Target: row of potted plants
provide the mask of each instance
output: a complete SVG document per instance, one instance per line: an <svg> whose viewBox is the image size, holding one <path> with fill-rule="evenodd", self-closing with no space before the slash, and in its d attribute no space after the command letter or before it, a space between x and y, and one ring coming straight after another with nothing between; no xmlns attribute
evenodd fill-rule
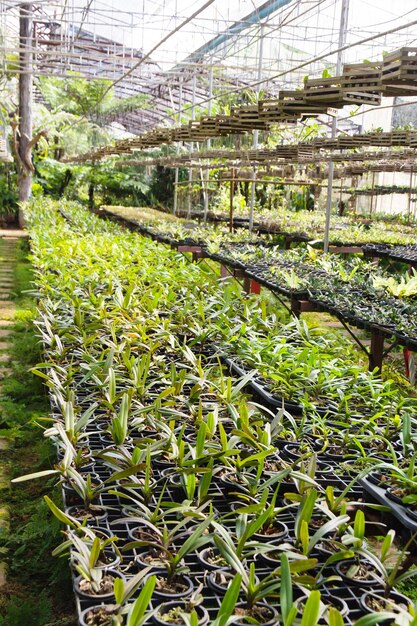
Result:
<svg viewBox="0 0 417 626"><path fill-rule="evenodd" d="M341 216L335 212L331 214L330 229L330 243L334 245L360 245L372 242L383 242L393 244L413 244L415 225L409 217L404 218L401 214L373 214L371 219L359 213ZM325 216L323 211L295 210L284 205L280 208L256 207L255 216L255 230L273 233L281 233L308 241L323 240L325 225ZM235 223L247 228L249 221L248 210L246 206L240 207L236 205L234 212ZM134 207L124 208L116 208L112 207L108 210L124 216L128 210L131 219L143 220ZM227 203L223 213L215 215L209 215L209 219L215 221L229 221L229 207ZM191 214L193 218L201 219L201 213L195 212ZM184 213L183 217L189 222L191 218Z"/></svg>
<svg viewBox="0 0 417 626"><path fill-rule="evenodd" d="M120 218L125 225L129 224L143 234L150 236L154 239L176 246L181 245L205 245L208 241L219 242L225 237L232 241L248 241L269 242L273 240L273 235L254 235L244 228L231 233L228 224L218 223L212 223L200 224L192 220L178 217L148 208L124 207L111 206L111 207L101 207L100 214L116 219Z"/></svg>
<svg viewBox="0 0 417 626"><path fill-rule="evenodd" d="M364 254L371 257L386 257L404 263L408 263L415 264L417 261L417 248L416 244L398 245L375 243L373 244L369 244L364 247Z"/></svg>
<svg viewBox="0 0 417 626"><path fill-rule="evenodd" d="M415 318L416 308L417 280L415 272L400 274L387 273L370 262L356 257L352 259L343 259L336 255L323 253L310 247L283 251L278 247L244 244L222 243L219 245L209 244L208 248L210 256L225 263L244 268L248 275L273 289L291 297L306 298L329 310L333 310L355 324L369 326L375 325L384 326L398 335L402 342L407 335L412 342L416 334Z"/></svg>
<svg viewBox="0 0 417 626"><path fill-rule="evenodd" d="M183 244L202 246L210 258L233 267L244 269L249 277L256 280L270 289L277 291L289 297L308 298L320 308L341 316L346 322L369 329L373 326L385 327L388 334L394 334L400 343L412 349L416 348L414 321L414 307L411 300L415 295L415 277L405 274L397 279L391 276L386 277L369 263L358 260L341 261L334 255L321 255L308 246L308 253L302 248L283 253L281 249L273 246L273 242L258 237L250 241L241 232L227 236L228 242L224 242L224 233L208 228L198 228L193 236L186 236L184 230L174 232L169 224L157 228L140 225L133 221L140 231L158 241L175 246ZM407 298L407 306L401 301ZM125 220L118 211L119 219ZM166 227L165 234L161 234Z"/></svg>
<svg viewBox="0 0 417 626"><path fill-rule="evenodd" d="M275 414L243 393L252 373L239 381L226 375L211 337L221 337L216 321L225 325L228 311L236 311L228 322L231 331L244 337L254 316L254 328L264 326L266 335L276 322L230 287L223 291L209 273L156 244L97 219L77 206L65 207L72 224L66 223L52 204L36 202L27 211L39 300L39 333L45 348L45 361L35 369L49 387L52 413L45 435L57 445L58 462L49 472L61 481L64 493L64 510L48 500L51 510L66 526L64 541L57 554L69 553L80 607L80 623L95 625L157 623L226 625L235 623L292 624L413 624L414 610L406 598L392 591L397 583L415 574L407 563L414 547L414 536L404 540L378 526L384 539L375 554L368 541L374 516L356 486L358 478L372 471L399 477L414 442L402 427L407 423L411 434L414 423L411 417L386 420L387 431L382 434L377 414L362 424L359 417L350 425L311 414L295 416L282 409ZM392 453L389 464L370 451L377 434ZM396 564L388 564L387 556L397 539L402 544ZM368 423L377 427L364 436ZM294 340L299 329L292 327Z"/></svg>
<svg viewBox="0 0 417 626"><path fill-rule="evenodd" d="M202 214L193 212L188 218L185 211L173 222L171 215L159 211L159 220L154 211L146 208L104 206L101 210L107 214L123 218L150 230L154 236L163 235L178 243L192 238L195 243L203 243L209 240L221 240L221 236L226 235L230 242L229 225L229 217L225 215L208 215L208 221L215 224L198 225L197 220L201 220ZM331 245L363 245L376 242L409 245L414 243L414 226L391 220L387 223L383 220L363 221L357 216L346 216L331 215L330 241ZM257 238L283 236L304 242L313 241L319 244L324 235L325 217L322 211L293 211L286 209L257 209L254 227ZM246 241L254 238L241 232L248 229L249 222L248 213L237 210L234 214L234 226L239 226L239 232L231 238L236 241Z"/></svg>
<svg viewBox="0 0 417 626"><path fill-rule="evenodd" d="M258 393L262 389L260 382L267 380L269 388L273 393L278 391L287 398L286 406L299 413L302 408L315 410L319 419L329 413L342 415L345 422L351 426L357 416L368 415L372 421L378 415L378 423L382 430L398 427L397 416L413 411L414 400L405 396L390 382L383 382L378 376L370 374L357 365L355 354L350 360L346 351L346 343L325 337L299 322L279 327L278 332L274 332L274 323L268 326L268 333L260 332L254 323L257 312L251 311L252 328L245 322L245 336L229 335L227 330L231 309L227 308L225 312L217 311L219 326L223 331L222 339L217 335L222 351L234 357L232 371L244 376L248 369L259 374L261 378L251 377L248 386ZM362 274L366 277L369 267L361 267L356 259L351 267L341 267L340 274L345 280L349 275ZM196 336L189 337L192 343L201 339L200 326L197 326ZM317 251L308 250L313 259L319 258ZM340 264L333 256L325 264ZM375 436L376 430L370 430L365 436ZM271 406L280 406L282 402L275 400ZM262 318L261 326L265 332L265 320ZM314 368L317 363L321 364L321 369ZM276 348L282 342L282 351ZM298 385L304 396L297 392ZM293 399L300 400L294 405ZM240 364L236 367L236 358ZM326 358L330 359L327 366Z"/></svg>
<svg viewBox="0 0 417 626"><path fill-rule="evenodd" d="M237 335L230 321L235 312L234 308L239 306L239 297L231 284L225 293L233 293L233 302L229 297L225 299L216 284L215 294L205 298L205 306L215 310L216 325L212 324L211 328L203 330L197 307L187 322L187 331L193 343L209 338L216 343L235 372L240 375L249 369L257 374L247 383L256 393L261 392L265 398L272 394L271 404L281 406L283 398L289 409L301 411L303 407L325 413L329 411L347 416L353 413L367 413L379 410L389 415L398 413L406 400L401 393L397 394L390 383L382 383L378 376L368 374L358 365L356 351L349 350L345 341L340 342L335 336L325 337L320 329L310 329L305 323L294 321L289 324L276 326L276 315L260 317L257 300L251 303L245 300L243 311L245 315L244 334ZM306 267L313 267L313 271L332 272L347 282L350 276L360 276L367 280L368 272L374 267L358 260L342 262L332 255L323 255L311 248L302 252L307 260ZM243 259L247 263L251 257L258 261L264 254L271 258L281 257L274 247L264 248L264 244L225 244L211 243L208 249L222 251L224 247L234 250L225 260L233 264L244 266L238 259ZM174 315L179 324L184 325L183 313L176 311ZM217 252L211 256L221 261L222 255ZM323 264L318 271L314 266L321 260ZM322 363L320 370L315 366L318 362ZM194 297L188 308L196 302ZM193 320L198 321L194 327Z"/></svg>
<svg viewBox="0 0 417 626"><path fill-rule="evenodd" d="M235 374L243 376L250 370L258 375L249 380L248 386L272 408L283 405L281 400L275 396L278 390L286 399L284 404L289 410L299 412L303 409L314 409L319 416L326 417L330 413L342 413L350 425L355 421L351 419L356 411L360 423L363 415L385 415L389 422L404 411L413 410L413 399L398 395L392 384L382 382L379 376L366 374L354 363L348 363L345 344L339 346L344 352L344 359L338 361L335 368L336 345L331 346L323 337L315 337L306 325L295 322L295 333L291 325L279 329L279 336L273 335L273 330L269 330L268 336L256 334L245 326L246 337L224 337L222 349L227 356L224 360ZM339 279L346 282L354 276L360 276L366 282L371 282L369 273L374 267L357 259L340 262L337 257L322 255L315 250L309 249L303 253L310 263L319 261L321 268L338 273ZM262 245L255 247L241 243L237 244L224 244L220 247L231 251L229 262L242 266L241 257L258 259L267 252ZM387 278L381 273L373 272L372 283L379 279L381 287L388 288L394 293L412 295L415 278L407 275L397 282L391 277ZM414 529L413 512L409 509L405 510L397 505L393 510L400 520L408 526ZM392 507L394 498L387 500L375 486L375 481L364 480L363 484L374 495L385 504ZM301 403L293 403L297 397L298 382L304 393ZM325 358L328 352L333 361L327 366ZM315 370L317 377L313 375L314 367L319 361L322 367ZM282 340L284 345L278 353L276 345ZM280 375L271 376L272 365ZM227 328L227 320L222 320L221 328ZM210 244L212 249L219 250L218 244ZM276 249L270 248L269 253L273 257ZM380 448L381 443L375 442L376 448ZM218 253L214 253L215 258L222 256ZM292 349L288 350L288 338ZM343 398L343 404L336 401Z"/></svg>

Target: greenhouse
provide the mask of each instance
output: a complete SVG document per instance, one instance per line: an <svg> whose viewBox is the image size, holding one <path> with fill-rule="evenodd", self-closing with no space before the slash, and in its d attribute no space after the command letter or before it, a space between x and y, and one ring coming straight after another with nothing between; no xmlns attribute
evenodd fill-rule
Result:
<svg viewBox="0 0 417 626"><path fill-rule="evenodd" d="M417 626L417 6L414 0L143 0L63 0L28 2L0 1L0 626L221 626L253 624L267 626Z"/></svg>

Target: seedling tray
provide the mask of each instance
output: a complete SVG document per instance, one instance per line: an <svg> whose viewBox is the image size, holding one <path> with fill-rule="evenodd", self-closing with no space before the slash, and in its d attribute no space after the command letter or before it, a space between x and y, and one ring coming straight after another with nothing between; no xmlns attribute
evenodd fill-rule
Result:
<svg viewBox="0 0 417 626"><path fill-rule="evenodd" d="M304 408L296 402L283 399L281 396L275 395L268 391L266 387L260 383L252 379L247 383L247 388L251 390L265 405L267 407L273 410L278 410L283 408L293 415L300 415L304 412ZM224 354L220 354L220 357L234 375L241 377L247 375L250 370L245 368ZM314 409L317 414L324 417L335 413L334 409L318 407Z"/></svg>
<svg viewBox="0 0 417 626"><path fill-rule="evenodd" d="M359 481L365 491L373 498L381 504L389 508L391 514L400 521L403 526L413 532L417 532L417 521L411 518L406 507L389 499L386 494L384 488L378 486L365 477Z"/></svg>

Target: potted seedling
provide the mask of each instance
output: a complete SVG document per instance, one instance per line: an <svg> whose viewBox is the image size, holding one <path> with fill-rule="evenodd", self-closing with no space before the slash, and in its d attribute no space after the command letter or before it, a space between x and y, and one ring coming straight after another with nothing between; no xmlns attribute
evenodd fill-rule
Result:
<svg viewBox="0 0 417 626"><path fill-rule="evenodd" d="M71 538L72 547L71 554L71 558L74 568L78 575L74 580L74 585L75 593L80 597L90 601L107 602L114 602L114 583L116 578L124 578L119 570L103 567L101 559L102 558L101 551L102 542L97 536L92 544L81 539L74 534Z"/></svg>
<svg viewBox="0 0 417 626"><path fill-rule="evenodd" d="M184 566L184 558L190 553L211 541L211 537L208 530L212 522L212 517L208 517L188 532L182 532L187 521L186 519L178 523L170 530L166 527L156 527L147 522L142 525L151 530L153 536L133 541L124 546L123 550L142 548L137 554L137 562L143 567L150 567L157 571L157 594L162 597L175 597L180 598L193 593L193 583L185 574L187 570ZM132 537L136 535L131 532Z"/></svg>
<svg viewBox="0 0 417 626"><path fill-rule="evenodd" d="M120 409L116 415L111 415L105 438L116 447L124 445L128 441L129 429L129 415L133 390L128 391L130 392L122 394Z"/></svg>
<svg viewBox="0 0 417 626"><path fill-rule="evenodd" d="M325 605L322 601L320 591L314 590L306 593L294 602L292 574L292 565L289 561L287 556L284 552L281 556L281 566L279 571L280 579L279 598L280 596L280 613L281 623L287 626L318 626L326 624L333 626L344 626L344 621L341 612L334 606ZM373 626L370 622L369 626Z"/></svg>
<svg viewBox="0 0 417 626"><path fill-rule="evenodd" d="M81 613L80 620L80 626L140 626L149 621L155 611L147 610L153 595L156 580L154 576L149 577L144 584L137 598L133 603L128 603L132 596L147 574L146 570L140 572L126 583L123 579L116 579L114 585L114 592L115 602L112 604L103 604L90 607L86 609Z"/></svg>
<svg viewBox="0 0 417 626"><path fill-rule="evenodd" d="M110 464L114 469L120 462L120 467L105 481L111 485L117 485L118 496L126 492L131 493L134 491L140 496L144 504L149 504L154 494L154 490L156 482L153 476L151 461L151 449L149 445L146 450L135 448L131 453L123 447L117 449L118 455L113 454L114 451L105 450L100 456L106 464Z"/></svg>
<svg viewBox="0 0 417 626"><path fill-rule="evenodd" d="M235 615L240 619L233 623L241 623L241 619L254 620L258 623L271 626L277 622L278 613L275 607L266 601L277 594L281 585L279 569L261 578L256 575L255 563L251 562L248 569L227 535L223 531L221 536L215 534L215 542L230 567L242 577L242 591L246 601L236 604ZM317 559L311 559L301 558L291 563L292 571L299 572L308 570L317 564Z"/></svg>
<svg viewBox="0 0 417 626"><path fill-rule="evenodd" d="M266 517L262 517L263 523L261 527L253 534L253 539L261 543L281 543L288 534L288 527L279 518L282 513L292 505L280 507L275 506L278 495L278 490L276 490L272 498L269 502L269 489L264 489L261 495L260 501L236 509L235 514L247 516L250 519L262 514L267 513ZM244 528L244 524L240 524L236 530ZM226 514L223 519L225 521L229 518Z"/></svg>
<svg viewBox="0 0 417 626"><path fill-rule="evenodd" d="M366 549L365 516L362 510L357 510L355 516L353 527L348 527L346 534L342 538L342 543L349 549L353 551L353 558L346 560L340 560L336 566L337 573L341 576L342 580L354 585L370 588L376 584L381 584L381 563L378 558ZM385 541L389 544L389 538ZM385 546L383 550L385 554Z"/></svg>
<svg viewBox="0 0 417 626"><path fill-rule="evenodd" d="M181 601L173 601L160 604L155 612L153 616L153 623L159 626L165 626L172 624L179 626L206 626L209 622L209 615L205 608L191 599Z"/></svg>

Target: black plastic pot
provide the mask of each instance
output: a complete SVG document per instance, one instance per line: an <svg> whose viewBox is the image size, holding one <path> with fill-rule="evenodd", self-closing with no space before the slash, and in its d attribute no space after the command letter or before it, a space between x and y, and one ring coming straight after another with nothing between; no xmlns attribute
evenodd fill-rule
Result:
<svg viewBox="0 0 417 626"><path fill-rule="evenodd" d="M235 572L231 569L221 568L217 568L211 571L210 572L207 577L207 583L210 588L214 590L216 594L221 596L225 594L230 584L233 580L235 576Z"/></svg>
<svg viewBox="0 0 417 626"><path fill-rule="evenodd" d="M77 493L72 486L71 482L63 482L61 486L63 490L65 499L67 506L71 506L71 504L77 504L82 503L82 499ZM90 476L93 487L102 487L103 483L97 473L89 472L88 475ZM87 476L87 472L82 471L81 475L85 481ZM96 497L99 498L99 493Z"/></svg>
<svg viewBox="0 0 417 626"><path fill-rule="evenodd" d="M343 617L347 616L349 612L349 608L346 602L340 597L336 597L336 595L328 594L322 594L321 601L325 606L329 608L334 607L340 612ZM303 595L296 599L296 603L299 604L307 601L307 595ZM328 624L327 620L320 620L318 624Z"/></svg>
<svg viewBox="0 0 417 626"><path fill-rule="evenodd" d="M403 502L402 498L394 493L393 492L394 487L391 486L386 489L386 495L388 499L400 506L405 507L408 516L417 522L417 513L415 509L415 505L406 503Z"/></svg>
<svg viewBox="0 0 417 626"><path fill-rule="evenodd" d="M109 624L111 624L111 617L115 612L114 605L110 604L108 605L102 604L98 604L90 607L82 611L79 617L79 626L91 626L90 620L88 625L87 620L90 614L96 611L102 611L100 612L106 611L109 616Z"/></svg>
<svg viewBox="0 0 417 626"><path fill-rule="evenodd" d="M381 582L381 578L378 572L376 572L373 566L370 562L363 560L359 561L362 566L370 570L369 578L357 578L347 575L348 568L356 563L352 560L341 560L336 565L336 570L338 574L346 584L361 587L369 588L377 586L377 584Z"/></svg>
<svg viewBox="0 0 417 626"><path fill-rule="evenodd" d="M108 515L106 510L100 509L94 510L84 514L80 514L79 511L80 507L76 505L74 506L66 507L65 512L69 516L73 517L82 523L87 517L87 524L96 526L102 524L106 522Z"/></svg>
<svg viewBox="0 0 417 626"><path fill-rule="evenodd" d="M170 602L162 603L158 608L158 610L152 619L153 623L159 626L169 626L170 622L165 619L161 619L161 616L165 616L167 614L172 610L178 608L184 613L189 612L187 604L185 602L177 601L172 601ZM209 615L207 611L202 606L198 606L194 608L198 616L198 622L199 626L204 626L209 623ZM177 621L177 626L186 626L186 623L184 622L179 625Z"/></svg>
<svg viewBox="0 0 417 626"><path fill-rule="evenodd" d="M167 460L160 456L159 458L152 458L152 465L154 468L162 471L165 470L169 471L173 473L176 471L177 465L174 461L171 461Z"/></svg>
<svg viewBox="0 0 417 626"><path fill-rule="evenodd" d="M366 477L359 480L366 493L376 499L377 501L385 506L389 507L390 511L401 523L405 527L413 532L417 532L417 516L408 506L398 502L394 502L394 500L387 497L387 484L383 483L372 482Z"/></svg>
<svg viewBox="0 0 417 626"><path fill-rule="evenodd" d="M279 620L278 622L279 615L277 610L272 606L268 604L264 603L259 603L258 606L269 610L270 616L267 620L262 622L257 618L261 626L279 626ZM229 623L239 625L246 623L244 621L244 614L238 616L235 621ZM242 602L237 604L235 608L239 611L240 610L244 610L246 607L245 603Z"/></svg>
<svg viewBox="0 0 417 626"><path fill-rule="evenodd" d="M402 604L402 608L408 609L408 606L413 603L405 596L397 592L392 591L386 599L382 593L377 593L368 591L359 598L359 603L364 613L373 613L387 610L395 612L395 608ZM381 622L381 626L385 626L391 623L393 620L388 620L384 622ZM376 606L371 604L376 601Z"/></svg>
<svg viewBox="0 0 417 626"><path fill-rule="evenodd" d="M171 593L158 587L158 580L153 593L153 598L159 598L166 602L170 601L179 600L189 597L194 591L194 584L190 577L183 574L179 574L173 579L184 587L181 591ZM163 570L155 570L146 577L145 580L154 574L159 579L167 579L167 573Z"/></svg>
<svg viewBox="0 0 417 626"><path fill-rule="evenodd" d="M265 534L261 532L253 534L253 539L259 542L264 543L272 543L270 544L281 543L288 535L288 527L282 522L276 519L273 523L270 529L270 533Z"/></svg>
<svg viewBox="0 0 417 626"><path fill-rule="evenodd" d="M158 553L158 551L153 549L147 549L146 547L135 549L135 563L139 569L150 568L153 574L156 571L160 571L164 569L164 561L158 556L163 554L162 552Z"/></svg>
<svg viewBox="0 0 417 626"><path fill-rule="evenodd" d="M80 589L80 583L83 577L79 576L74 579L74 590L77 596L84 600L95 604L104 602L108 604L115 601L114 592L102 594L91 594L87 593ZM124 576L119 570L108 569L103 572L103 576L110 576L113 578L121 578L125 580Z"/></svg>
<svg viewBox="0 0 417 626"><path fill-rule="evenodd" d="M247 493L247 486L242 482L238 482L232 478L237 475L231 471L229 472L224 472L219 478L219 482L222 486L227 495L231 494L234 498L236 493ZM260 487L261 489L261 482Z"/></svg>
<svg viewBox="0 0 417 626"><path fill-rule="evenodd" d="M197 557L200 562L206 570L224 570L229 568L228 563L221 564L223 558L217 548L211 546L197 552ZM213 560L219 558L219 562L213 562ZM210 559L211 555L213 559Z"/></svg>

